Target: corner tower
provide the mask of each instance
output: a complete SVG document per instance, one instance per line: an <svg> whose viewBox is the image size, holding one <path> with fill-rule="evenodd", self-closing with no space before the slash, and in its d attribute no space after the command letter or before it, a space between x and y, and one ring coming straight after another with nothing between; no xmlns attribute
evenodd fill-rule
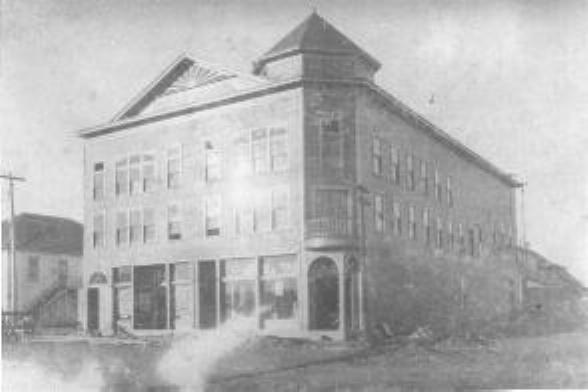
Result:
<svg viewBox="0 0 588 392"><path fill-rule="evenodd" d="M254 64L254 74L262 76L275 80L287 80L301 77L308 78L333 79L362 79L373 80L373 76L380 67L380 63L345 36L329 23L315 12L313 13L283 38L259 59Z"/></svg>

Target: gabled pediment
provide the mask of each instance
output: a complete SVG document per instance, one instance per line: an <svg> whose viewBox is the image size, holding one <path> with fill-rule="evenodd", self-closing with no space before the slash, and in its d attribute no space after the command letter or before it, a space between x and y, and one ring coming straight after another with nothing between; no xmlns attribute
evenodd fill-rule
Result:
<svg viewBox="0 0 588 392"><path fill-rule="evenodd" d="M212 98L223 94L227 94L260 83L259 79L242 75L236 72L224 69L206 62L183 55L174 61L162 74L127 105L112 121L117 121L134 117L142 113L153 112L187 104L193 101L200 101Z"/></svg>

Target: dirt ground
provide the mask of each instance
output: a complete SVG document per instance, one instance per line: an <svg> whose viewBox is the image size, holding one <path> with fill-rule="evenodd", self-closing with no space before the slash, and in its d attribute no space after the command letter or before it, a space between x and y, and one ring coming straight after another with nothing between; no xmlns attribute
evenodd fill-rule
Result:
<svg viewBox="0 0 588 392"><path fill-rule="evenodd" d="M588 330L576 332L537 337L504 338L491 341L477 342L458 340L445 341L434 344L424 344L411 341L398 341L374 349L357 344L316 343L268 338L251 338L212 363L195 362L190 347L182 343L188 350L189 357L173 357L168 365L192 376L202 373L204 384L193 383L196 378L165 374L171 367L160 367L170 349L170 341L145 344L105 340L90 342L31 343L15 346L3 345L3 391L44 390L172 391L181 390L234 391L333 391L446 390L532 388L588 388ZM212 356L206 350L199 360ZM203 369L209 365L210 369L203 373ZM26 384L19 383L24 377Z"/></svg>

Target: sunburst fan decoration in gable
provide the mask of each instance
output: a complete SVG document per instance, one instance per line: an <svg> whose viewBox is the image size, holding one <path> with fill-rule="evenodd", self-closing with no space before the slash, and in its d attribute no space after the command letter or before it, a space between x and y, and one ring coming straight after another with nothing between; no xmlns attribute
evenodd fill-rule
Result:
<svg viewBox="0 0 588 392"><path fill-rule="evenodd" d="M184 71L180 75L165 91L163 95L173 94L182 91L199 87L235 77L237 75L221 71L208 68L196 62L195 62Z"/></svg>

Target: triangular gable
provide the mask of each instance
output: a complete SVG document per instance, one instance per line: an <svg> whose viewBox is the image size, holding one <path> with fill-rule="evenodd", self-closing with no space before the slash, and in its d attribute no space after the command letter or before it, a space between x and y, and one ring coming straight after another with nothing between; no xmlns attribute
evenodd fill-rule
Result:
<svg viewBox="0 0 588 392"><path fill-rule="evenodd" d="M203 94L206 94L205 90L210 90L211 86L236 79L242 79L245 77L235 72L220 68L209 63L182 55L173 62L159 77L140 93L120 112L113 118L112 122L123 120L137 115L145 111L149 111L149 107L154 107L158 106L156 101L161 100L169 100L169 96L180 93L189 92L193 93L198 89L202 89Z"/></svg>

